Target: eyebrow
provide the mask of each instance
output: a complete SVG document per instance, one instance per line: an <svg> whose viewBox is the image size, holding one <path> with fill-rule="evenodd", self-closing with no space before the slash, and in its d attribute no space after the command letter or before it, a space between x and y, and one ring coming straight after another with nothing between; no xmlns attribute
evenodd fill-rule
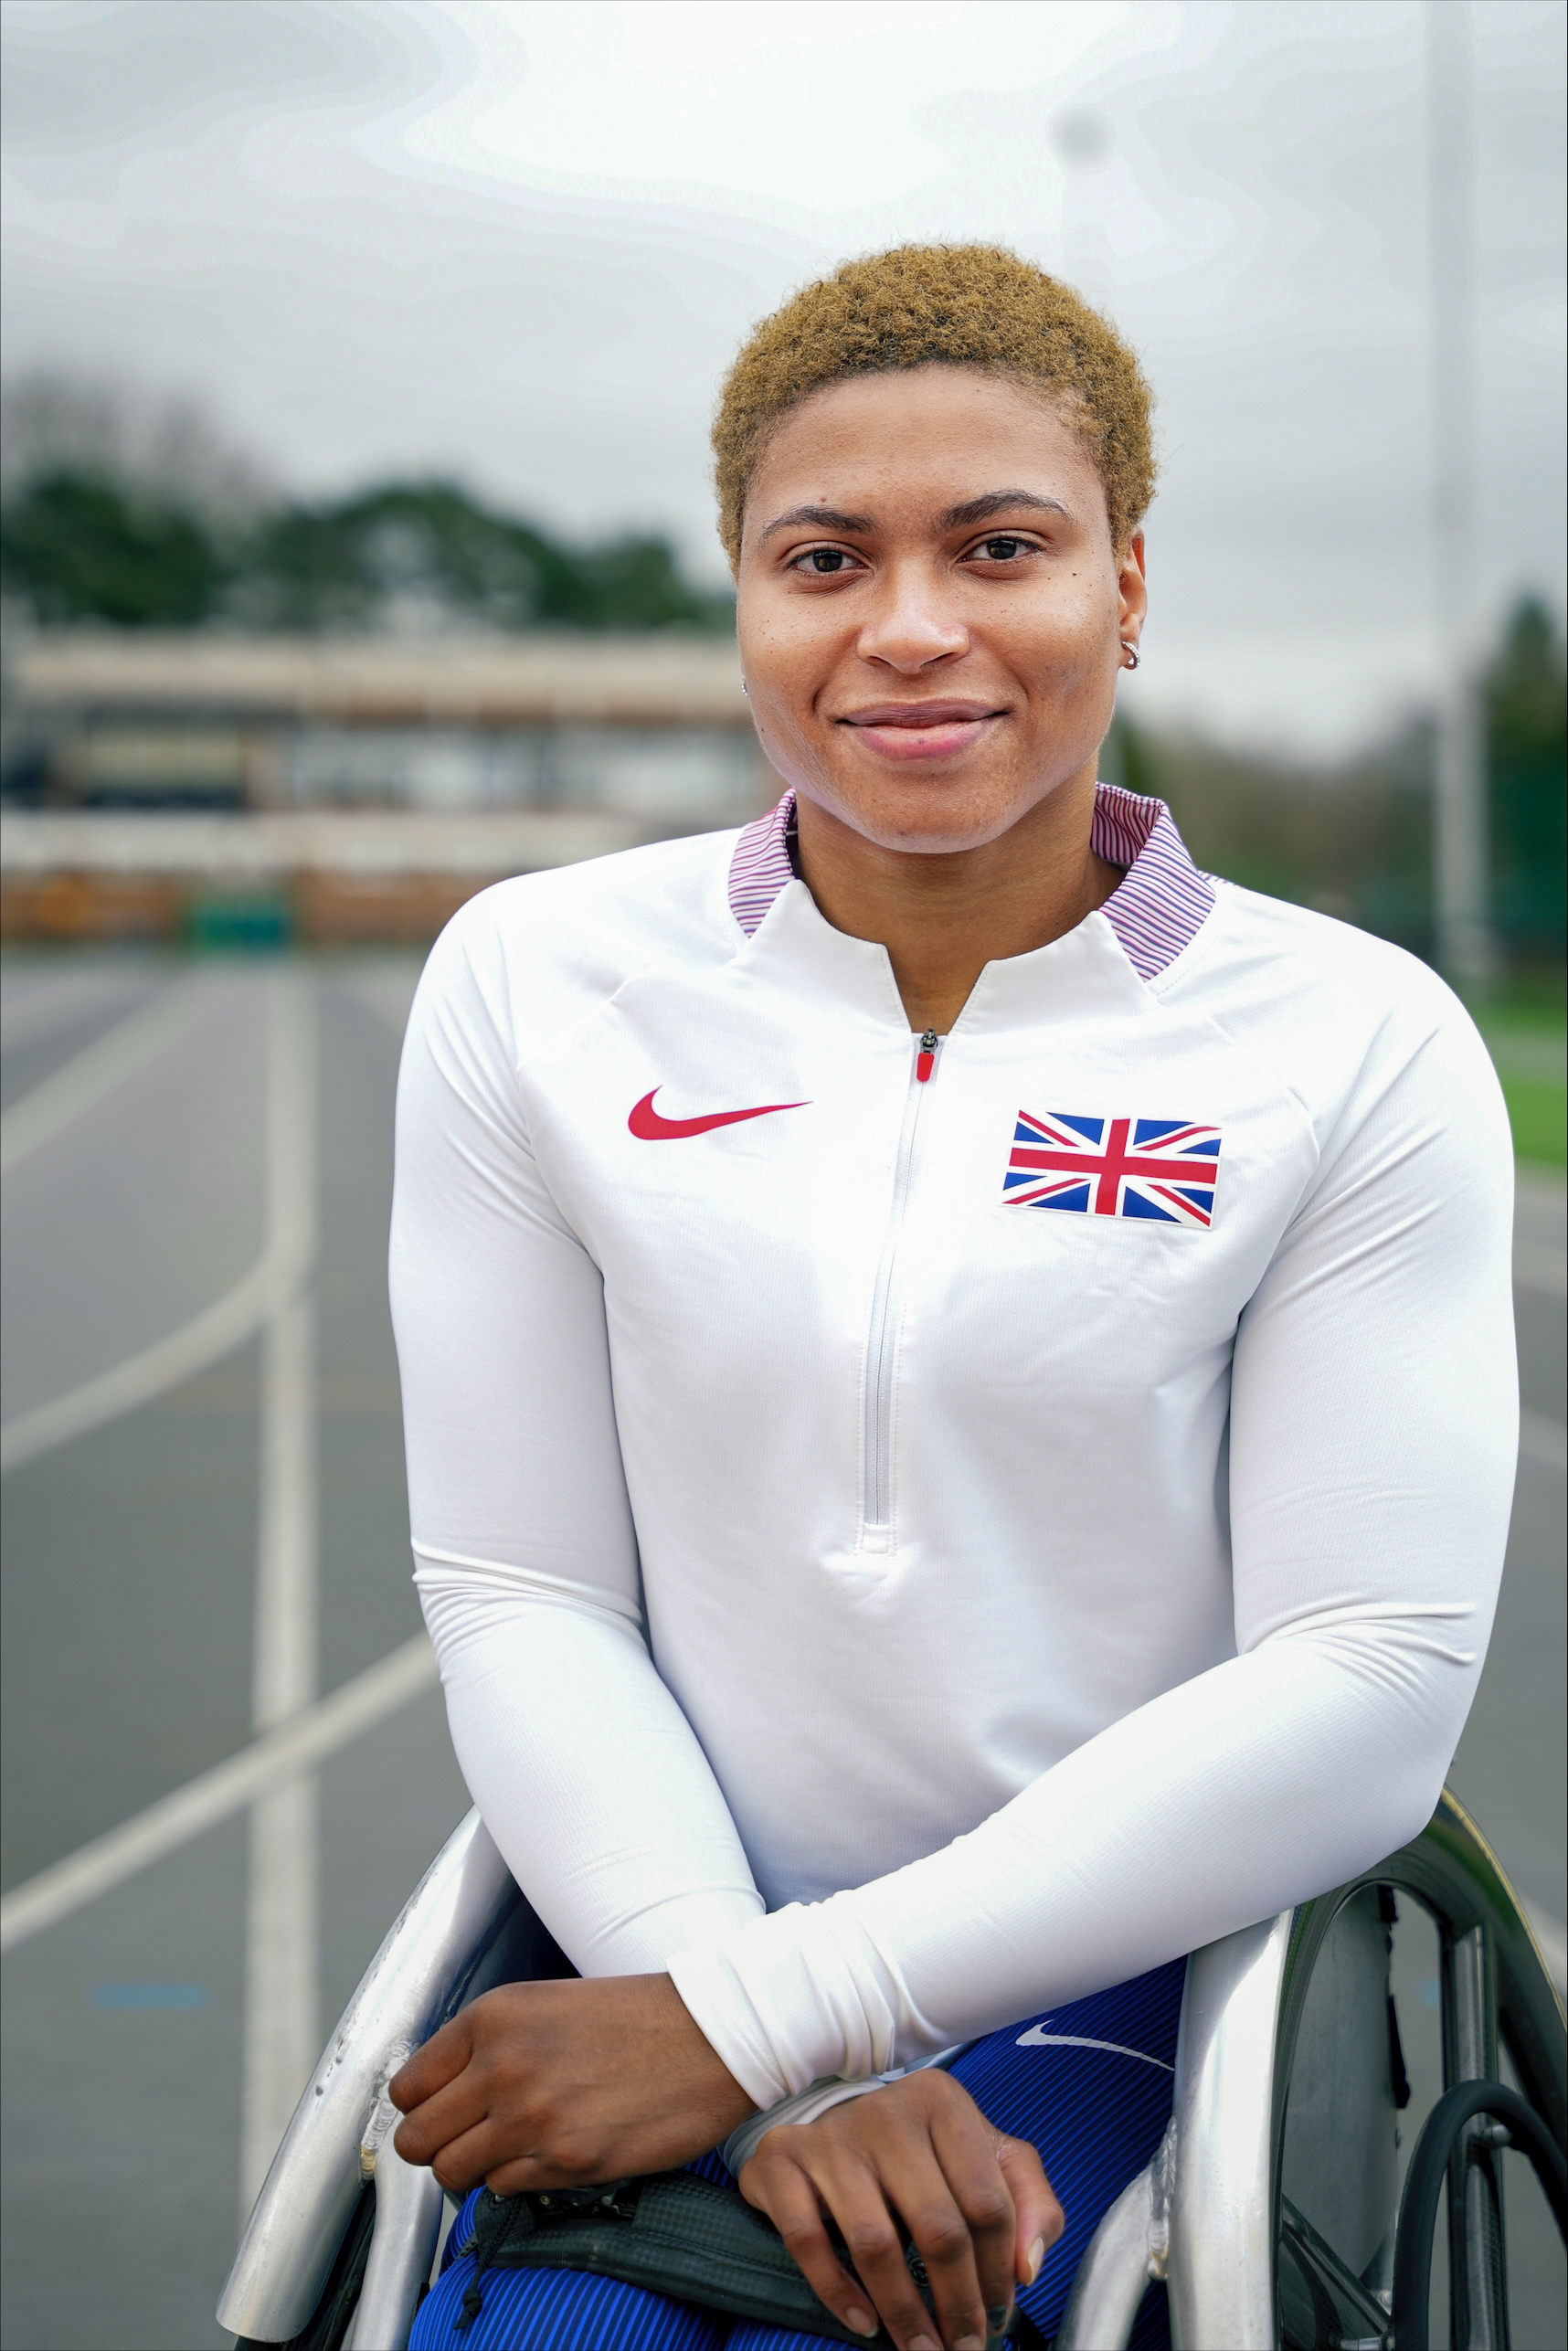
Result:
<svg viewBox="0 0 1568 2351"><path fill-rule="evenodd" d="M1059 501L1017 488L986 493L948 509L940 519L943 529L972 526L1002 513L1022 509L1070 517L1069 510ZM874 529L873 518L820 505L800 505L769 523L759 535L759 544L786 529L803 526L850 535L863 535Z"/></svg>
<svg viewBox="0 0 1568 2351"><path fill-rule="evenodd" d="M962 527L984 522L999 514L1021 508L1062 515L1070 519L1069 510L1059 501L1021 489L1009 489L986 494L950 508L942 518L944 528Z"/></svg>
<svg viewBox="0 0 1568 2351"><path fill-rule="evenodd" d="M823 506L801 505L774 520L759 534L759 543L785 529L802 525L847 534L863 534L874 528L871 518Z"/></svg>

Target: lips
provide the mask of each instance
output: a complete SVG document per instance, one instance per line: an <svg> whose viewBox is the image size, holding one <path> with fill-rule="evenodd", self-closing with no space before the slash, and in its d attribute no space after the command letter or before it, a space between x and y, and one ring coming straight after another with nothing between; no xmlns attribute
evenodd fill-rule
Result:
<svg viewBox="0 0 1568 2351"><path fill-rule="evenodd" d="M969 747L1003 714L987 703L948 698L912 703L885 704L843 714L838 723L853 728L868 747L895 763L947 758Z"/></svg>
<svg viewBox="0 0 1568 2351"><path fill-rule="evenodd" d="M968 723L998 715L993 706L982 701L950 699L931 699L918 703L892 703L843 714L840 723L879 729L886 727L923 728L936 725Z"/></svg>

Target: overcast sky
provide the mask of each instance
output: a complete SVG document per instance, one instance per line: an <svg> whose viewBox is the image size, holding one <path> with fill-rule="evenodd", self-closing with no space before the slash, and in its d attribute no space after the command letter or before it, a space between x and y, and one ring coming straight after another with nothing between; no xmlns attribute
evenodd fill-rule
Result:
<svg viewBox="0 0 1568 2351"><path fill-rule="evenodd" d="M280 482L312 492L433 470L576 535L639 524L671 531L695 568L718 575L705 436L718 377L747 325L841 257L911 238L1001 238L1083 287L1139 347L1157 390L1164 483L1149 524L1153 608L1132 708L1309 748L1345 746L1411 704L1436 673L1427 552L1431 462L1425 5L1403 0L4 0L4 349L8 374L42 365L199 397ZM1525 586L1563 599L1563 8L1550 0L1484 0L1473 8L1479 369L1478 626Z"/></svg>

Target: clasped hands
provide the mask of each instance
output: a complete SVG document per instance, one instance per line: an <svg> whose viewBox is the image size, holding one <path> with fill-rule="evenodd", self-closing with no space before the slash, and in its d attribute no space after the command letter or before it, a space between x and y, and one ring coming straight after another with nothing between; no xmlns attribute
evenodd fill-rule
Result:
<svg viewBox="0 0 1568 2351"><path fill-rule="evenodd" d="M429 2166L442 2186L461 2194L483 2181L498 2193L583 2185L683 2166L719 2143L756 2109L692 2019L667 1975L510 1985L482 1996L441 2029L392 2078L389 2094L404 2114L394 2142L404 2161ZM739 2176L741 2193L771 2219L820 2297L853 2332L873 2335L879 2316L901 2351L938 2351L929 2314L910 2280L903 2247L911 2239L925 2261L946 2351L980 2351L987 2333L1000 2331L1018 2284L1030 2282L1065 2222L1033 2146L996 2130L950 2075L926 2070L843 2103L811 2123L770 2130ZM853 2270L835 2252L830 2222L847 2248Z"/></svg>

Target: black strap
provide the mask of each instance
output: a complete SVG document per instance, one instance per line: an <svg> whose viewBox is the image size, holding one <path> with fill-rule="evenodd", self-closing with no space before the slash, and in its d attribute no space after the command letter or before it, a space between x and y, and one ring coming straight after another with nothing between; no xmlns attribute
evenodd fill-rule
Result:
<svg viewBox="0 0 1568 2351"><path fill-rule="evenodd" d="M474 2272L463 2295L461 2314L457 2319L454 2331L466 2332L482 2311L482 2278L504 2241L513 2235L524 2233L533 2228L533 2219L525 2197L501 2198L487 2192L481 2198L471 2248L476 2255Z"/></svg>
<svg viewBox="0 0 1568 2351"><path fill-rule="evenodd" d="M751 2211L736 2193L682 2172L620 2181L585 2190L528 2191L503 2198L485 2189L477 2201L472 2235L461 2250L475 2261L454 2331L465 2334L482 2310L485 2275L494 2267L558 2266L625 2278L650 2289L770 2323L858 2341L820 2301L764 2218ZM1006 2339L1019 2351L1051 2351L1045 2338L1025 2312L1015 2309ZM644 2241L638 2259L638 2210L648 2189L658 2189L662 2200L653 2239ZM911 2247L907 2258L915 2282L927 2291L925 2265ZM666 2209L670 2189L679 2190L674 2216ZM792 2282L781 2303L779 2271ZM743 2245L735 2241L736 2227L744 2214ZM762 2267L758 2267L758 2236L764 2240Z"/></svg>

